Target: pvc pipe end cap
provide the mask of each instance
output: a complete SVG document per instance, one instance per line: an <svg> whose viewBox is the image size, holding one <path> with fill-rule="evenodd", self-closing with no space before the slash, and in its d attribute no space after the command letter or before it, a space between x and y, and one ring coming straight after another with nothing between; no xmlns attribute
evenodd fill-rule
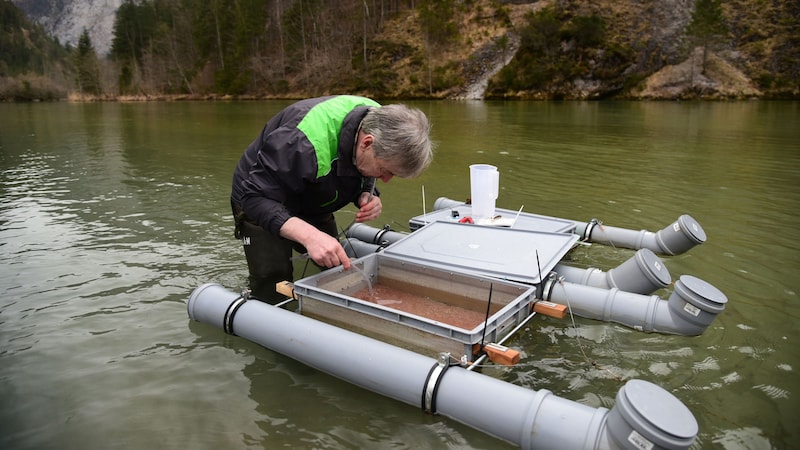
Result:
<svg viewBox="0 0 800 450"><path fill-rule="evenodd" d="M698 244L702 244L706 239L706 235L702 227L690 215L682 215L672 224L656 233L657 242L661 250L665 253L671 255L682 254Z"/></svg>
<svg viewBox="0 0 800 450"><path fill-rule="evenodd" d="M669 285L671 281L671 276L666 266L658 256L651 250L646 248L642 248L637 252L635 256L643 272L647 277L655 286L663 288Z"/></svg>
<svg viewBox="0 0 800 450"><path fill-rule="evenodd" d="M644 448L684 449L691 447L699 430L698 423L689 409L674 396L659 386L643 380L631 380L618 392L616 404L609 416L610 431L613 437L626 447L632 444Z"/></svg>
<svg viewBox="0 0 800 450"><path fill-rule="evenodd" d="M657 290L668 286L671 280L670 274L665 264L657 257L653 251L647 248L640 248L634 256L616 268L609 270L607 274L607 281L609 286L615 287L623 291L631 292L641 294L649 294Z"/></svg>
<svg viewBox="0 0 800 450"><path fill-rule="evenodd" d="M688 275L683 275L675 284L675 290L683 299L697 307L712 313L718 313L723 310L728 300L725 294L712 285L696 277Z"/></svg>
<svg viewBox="0 0 800 450"><path fill-rule="evenodd" d="M687 214L686 214L679 217L678 222L687 236L694 240L697 244L701 244L705 242L707 238L707 235L702 227L694 218Z"/></svg>

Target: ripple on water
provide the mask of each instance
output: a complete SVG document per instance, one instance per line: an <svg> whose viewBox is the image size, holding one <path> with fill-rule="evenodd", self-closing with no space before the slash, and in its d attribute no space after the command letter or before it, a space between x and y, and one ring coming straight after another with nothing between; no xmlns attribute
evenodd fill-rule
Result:
<svg viewBox="0 0 800 450"><path fill-rule="evenodd" d="M714 443L720 445L727 450L738 450L742 449L755 450L772 450L774 447L764 435L763 431L754 427L744 427L735 429L725 430L714 435L713 440Z"/></svg>
<svg viewBox="0 0 800 450"><path fill-rule="evenodd" d="M680 367L680 364L676 362L659 362L649 365L649 371L655 375L666 376L673 372L676 369Z"/></svg>
<svg viewBox="0 0 800 450"><path fill-rule="evenodd" d="M723 382L728 383L728 384L737 382L742 380L744 378L736 372L733 372L729 374L722 377Z"/></svg>
<svg viewBox="0 0 800 450"><path fill-rule="evenodd" d="M711 356L707 356L704 360L699 362L695 362L692 366L692 370L695 372L699 372L713 370L720 370L719 363L717 359Z"/></svg>
<svg viewBox="0 0 800 450"><path fill-rule="evenodd" d="M774 399L788 399L790 392L785 389L770 385L764 385L763 384L759 385L753 386L753 389L759 390L766 394L769 398Z"/></svg>

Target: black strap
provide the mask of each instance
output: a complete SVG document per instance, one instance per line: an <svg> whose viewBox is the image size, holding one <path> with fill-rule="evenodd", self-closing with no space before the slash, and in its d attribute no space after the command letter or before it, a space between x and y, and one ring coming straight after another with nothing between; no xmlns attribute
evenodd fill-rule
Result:
<svg viewBox="0 0 800 450"><path fill-rule="evenodd" d="M432 366L426 378L423 388L421 406L423 412L431 414L436 414L436 398L440 382L444 374L451 365L438 362Z"/></svg>
<svg viewBox="0 0 800 450"><path fill-rule="evenodd" d="M599 223L599 222L596 218L592 218L587 224L586 228L585 228L580 240L583 242L590 242L592 233L594 229Z"/></svg>
<svg viewBox="0 0 800 450"><path fill-rule="evenodd" d="M234 317L238 310L247 300L247 295L240 295L230 304L226 311L224 315L223 322L223 328L224 332L231 335L235 335L233 328L233 323Z"/></svg>

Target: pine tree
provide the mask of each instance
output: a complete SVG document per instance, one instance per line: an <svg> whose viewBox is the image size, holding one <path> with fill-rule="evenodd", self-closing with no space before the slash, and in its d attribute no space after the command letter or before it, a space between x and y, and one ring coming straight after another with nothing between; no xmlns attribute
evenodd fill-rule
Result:
<svg viewBox="0 0 800 450"><path fill-rule="evenodd" d="M98 59L87 30L84 28L77 45L74 56L74 64L76 72L76 78L77 88L80 93L94 95L100 95L101 89Z"/></svg>
<svg viewBox="0 0 800 450"><path fill-rule="evenodd" d="M702 70L701 73L705 75L709 49L713 46L723 41L728 30L723 13L720 0L696 0L695 9L686 31L695 46L702 46L703 50Z"/></svg>

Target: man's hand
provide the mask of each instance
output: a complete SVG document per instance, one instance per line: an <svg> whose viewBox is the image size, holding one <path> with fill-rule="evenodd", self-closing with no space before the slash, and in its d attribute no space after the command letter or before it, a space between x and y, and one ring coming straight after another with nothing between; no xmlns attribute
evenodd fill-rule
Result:
<svg viewBox="0 0 800 450"><path fill-rule="evenodd" d="M342 265L346 271L350 268L350 260L339 241L326 233L317 230L303 244L306 248L311 259L320 266L331 268Z"/></svg>
<svg viewBox="0 0 800 450"><path fill-rule="evenodd" d="M380 216L382 209L382 203L379 197L373 195L369 192L363 192L359 198L358 203L360 208L355 217L355 222L364 222L376 219Z"/></svg>
<svg viewBox="0 0 800 450"><path fill-rule="evenodd" d="M304 246L308 252L309 257L318 265L330 268L342 265L346 271L350 268L350 259L337 239L319 230L315 227L297 217L292 217L281 227L280 232L281 236L298 242Z"/></svg>

